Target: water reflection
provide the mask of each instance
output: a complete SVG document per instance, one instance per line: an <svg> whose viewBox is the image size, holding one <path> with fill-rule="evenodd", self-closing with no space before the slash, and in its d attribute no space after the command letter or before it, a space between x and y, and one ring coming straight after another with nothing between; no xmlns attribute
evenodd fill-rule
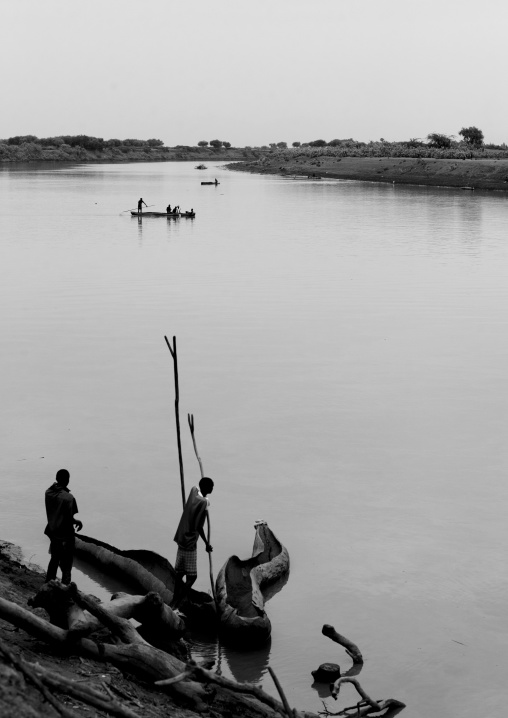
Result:
<svg viewBox="0 0 508 718"><path fill-rule="evenodd" d="M91 564L75 556L73 564L74 567L90 579L101 588L105 590L109 594L120 592L135 594L137 592L129 590L129 589L124 582L118 581Z"/></svg>
<svg viewBox="0 0 508 718"><path fill-rule="evenodd" d="M258 649L245 652L229 647L221 646L221 655L223 663L227 666L233 677L237 682L259 683L267 671L271 647L271 638L265 645Z"/></svg>

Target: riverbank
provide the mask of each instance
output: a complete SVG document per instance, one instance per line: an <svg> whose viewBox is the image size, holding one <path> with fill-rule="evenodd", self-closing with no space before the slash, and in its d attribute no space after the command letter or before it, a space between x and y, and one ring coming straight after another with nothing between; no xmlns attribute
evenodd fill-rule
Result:
<svg viewBox="0 0 508 718"><path fill-rule="evenodd" d="M362 181L372 181L396 184L406 184L466 188L470 189L508 191L508 159L473 159L459 160L424 158L378 157L344 157L322 156L314 157L296 156L288 158L278 153L274 156L268 155L254 160L228 164L230 170L267 174L274 174L291 177L329 178Z"/></svg>
<svg viewBox="0 0 508 718"><path fill-rule="evenodd" d="M207 148L182 146L172 147L129 146L107 147L100 149L87 149L81 146L54 146L46 147L36 143L26 143L20 146L0 144L0 166L28 162L63 162L96 163L159 162L178 161L194 161L198 164L209 162L255 161L264 155L266 151L247 148Z"/></svg>
<svg viewBox="0 0 508 718"><path fill-rule="evenodd" d="M123 671L109 663L82 656L60 644L50 644L42 640L41 633L36 637L22 628L15 628L12 622L0 618L0 715L4 718L35 718L64 715L68 718L97 718L117 715L126 718L165 718L170 715L174 718L214 718L240 716L247 718L280 718L280 712L254 699L235 692L207 689L207 705L202 705L198 712L180 705L170 695L131 675L127 663ZM28 612L47 622L48 616L44 608L30 608L29 601L44 585L44 572L39 567L23 562L21 549L7 542L0 540L0 595L2 600L21 613ZM67 689L54 688L49 692L58 702L60 709L53 708L25 672L35 673L34 665L60 679L60 684L67 679L76 685L95 690L104 701L116 703L116 711L96 708L72 695ZM300 718L318 718L313 714L299 711ZM100 651L101 642L109 642L105 634L96 639ZM0 615L8 615L3 606L0 602ZM27 625L22 621L16 620L15 625Z"/></svg>

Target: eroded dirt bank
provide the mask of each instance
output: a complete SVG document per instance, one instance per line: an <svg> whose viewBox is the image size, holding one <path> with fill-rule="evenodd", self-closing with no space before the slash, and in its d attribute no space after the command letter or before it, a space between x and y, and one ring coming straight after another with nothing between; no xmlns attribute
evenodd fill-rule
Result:
<svg viewBox="0 0 508 718"><path fill-rule="evenodd" d="M313 158L297 156L287 160L276 154L272 157L268 155L257 160L227 164L228 168L236 171L297 176L346 179L350 180L451 187L465 187L484 190L508 191L508 160L484 159L449 160L424 158L330 157L322 156Z"/></svg>

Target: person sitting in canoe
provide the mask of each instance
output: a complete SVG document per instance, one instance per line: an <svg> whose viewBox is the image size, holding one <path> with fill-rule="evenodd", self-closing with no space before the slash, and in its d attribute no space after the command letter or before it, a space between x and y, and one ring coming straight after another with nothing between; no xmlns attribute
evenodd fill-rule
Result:
<svg viewBox="0 0 508 718"><path fill-rule="evenodd" d="M215 185L218 185L219 184L217 179L215 177Z"/></svg>
<svg viewBox="0 0 508 718"><path fill-rule="evenodd" d="M173 212L174 214L178 214L180 209L180 206L175 206Z"/></svg>
<svg viewBox="0 0 508 718"><path fill-rule="evenodd" d="M143 199L141 197L138 202L138 214L141 214L142 212L142 207L143 203L147 208L147 206Z"/></svg>
<svg viewBox="0 0 508 718"><path fill-rule="evenodd" d="M214 484L213 479L204 476L199 482L199 488L195 486L190 490L174 539L178 546L175 568L177 579L172 604L173 608L177 608L186 597L197 578L197 548L198 538L201 537L205 543L207 552L212 552L213 550L204 533L204 525L210 500L205 497L213 492ZM186 575L186 582L182 581Z"/></svg>
<svg viewBox="0 0 508 718"><path fill-rule="evenodd" d="M171 209L171 205L169 204L166 209L166 213L169 214L171 214L172 210Z"/></svg>

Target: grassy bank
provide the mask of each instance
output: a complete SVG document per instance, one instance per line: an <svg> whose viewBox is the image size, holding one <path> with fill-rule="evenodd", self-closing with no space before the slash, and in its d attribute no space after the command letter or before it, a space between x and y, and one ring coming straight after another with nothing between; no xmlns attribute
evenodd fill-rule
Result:
<svg viewBox="0 0 508 718"><path fill-rule="evenodd" d="M425 157L374 157L341 156L325 153L311 155L306 153L288 151L269 154L255 160L239 162L228 166L233 170L289 176L314 176L324 178L334 178L351 180L452 187L471 187L475 189L508 191L508 159L485 158L463 159L440 159Z"/></svg>

